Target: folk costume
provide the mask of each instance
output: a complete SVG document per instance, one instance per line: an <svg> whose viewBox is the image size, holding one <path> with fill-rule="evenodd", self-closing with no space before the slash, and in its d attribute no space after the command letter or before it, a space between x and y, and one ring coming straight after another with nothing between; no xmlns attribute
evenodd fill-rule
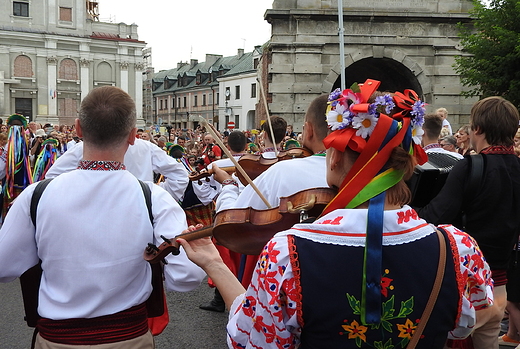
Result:
<svg viewBox="0 0 520 349"><path fill-rule="evenodd" d="M423 121L424 105L413 91L379 96L370 104L369 99L381 84L374 80L368 80L363 84L344 91L336 90L329 96L328 124L332 131L323 141L326 148L342 153L348 148L359 155L342 181L338 194L328 205L319 219L312 224L298 224L287 231L276 234L266 245L258 261L250 288L233 302L228 328L228 344L233 348L249 347L319 348L404 347L412 340L420 339L416 348L443 348L448 336L458 338L468 336L475 321L475 310L492 304L492 284L489 268L475 242L466 234L451 226L443 226L439 234L435 228L419 218L414 210L406 205L398 209L384 210L386 190L402 183L404 172L385 165L396 147L401 147L416 158L418 163L425 163L426 157L415 136ZM444 271L431 315L422 317L439 269ZM413 337L421 320L426 326L420 337ZM445 258L441 259L441 246L448 247ZM367 203L369 208L356 208Z"/></svg>
<svg viewBox="0 0 520 349"><path fill-rule="evenodd" d="M55 139L46 139L42 144L43 150L39 154L37 159L36 159L33 171L33 183L44 179L46 174L49 169L54 163L59 156L57 148L59 142Z"/></svg>
<svg viewBox="0 0 520 349"><path fill-rule="evenodd" d="M180 164L158 147L150 142L139 139L136 139L134 144L129 146L124 159L126 169L139 179L146 181L153 181L153 173L160 173L166 178L165 182L161 185L177 201L181 198L188 184L188 173L184 166ZM83 156L83 142L79 142L76 146L69 150L59 157L46 174L46 178L53 178L62 173L69 172L76 169Z"/></svg>
<svg viewBox="0 0 520 349"><path fill-rule="evenodd" d="M121 163L100 161L81 161L79 169L56 177L45 189L38 205L36 230L30 218L30 202L36 183L22 192L12 207L0 231L0 282L12 281L41 259L43 272L39 294L39 313L42 318L38 323L39 335L44 340L67 345L87 345L118 342L149 336L146 309L143 304L151 294L151 269L149 263L143 259L143 251L149 241L159 245L163 240L159 236L172 237L182 232L187 226L184 213L170 195L153 183L147 182L152 194L153 227L150 220L144 195L139 182ZM166 290L187 291L197 288L205 275L204 271L188 260L182 250L179 256L166 256L168 263L164 268ZM75 196L67 195L74 190Z"/></svg>
<svg viewBox="0 0 520 349"><path fill-rule="evenodd" d="M0 166L5 166L5 181L2 188L3 200L3 205L2 218L4 218L10 205L27 186L33 183L32 174L29 158L29 152L28 143L25 134L25 129L27 125L27 121L24 116L17 114L13 114L8 118L7 123L10 126L8 136L7 151L3 153L0 159Z"/></svg>

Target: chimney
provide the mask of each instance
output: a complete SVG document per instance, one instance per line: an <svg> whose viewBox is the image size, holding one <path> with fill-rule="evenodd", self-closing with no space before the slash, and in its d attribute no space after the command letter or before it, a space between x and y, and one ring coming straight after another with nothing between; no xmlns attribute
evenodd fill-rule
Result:
<svg viewBox="0 0 520 349"><path fill-rule="evenodd" d="M244 54L244 49L239 48L238 51L238 55L237 53L238 58L241 58Z"/></svg>
<svg viewBox="0 0 520 349"><path fill-rule="evenodd" d="M191 68L195 67L198 63L198 59L191 59L190 62L190 66Z"/></svg>

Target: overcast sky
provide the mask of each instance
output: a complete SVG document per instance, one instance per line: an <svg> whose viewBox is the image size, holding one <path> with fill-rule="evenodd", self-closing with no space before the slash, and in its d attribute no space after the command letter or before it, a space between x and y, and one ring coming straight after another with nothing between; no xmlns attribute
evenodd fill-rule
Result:
<svg viewBox="0 0 520 349"><path fill-rule="evenodd" d="M165 69L175 68L178 62L197 58L201 62L205 61L206 53L228 56L236 55L238 48L244 48L246 52L251 52L256 45L261 45L270 39L271 27L263 17L266 10L272 7L273 0L202 0L194 1L164 0L126 0L99 0L99 12L101 21L118 23L137 24L139 39L146 42L148 47L152 47L152 62L156 72Z"/></svg>

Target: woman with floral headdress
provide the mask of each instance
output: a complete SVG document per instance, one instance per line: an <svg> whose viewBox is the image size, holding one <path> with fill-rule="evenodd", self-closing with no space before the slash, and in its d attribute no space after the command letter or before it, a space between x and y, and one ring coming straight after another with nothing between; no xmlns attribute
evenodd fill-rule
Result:
<svg viewBox="0 0 520 349"><path fill-rule="evenodd" d="M245 291L224 265L208 239L195 240L189 243L179 238L189 257L212 277L230 309L230 319L227 327L229 347L238 348L414 348L443 348L447 338L463 338L469 335L475 320L475 310L492 304L490 271L477 245L471 237L452 226L436 227L419 218L414 210L407 205L411 194L404 181L411 175L416 161L422 163L426 158L419 145L425 105L411 89L393 94L379 94L371 99L379 85L378 81L368 80L345 91L336 90L329 97L330 104L327 119L331 132L325 139L327 168L327 182L339 192L315 222L297 224L290 229L276 234L266 245L261 253L250 287Z"/></svg>

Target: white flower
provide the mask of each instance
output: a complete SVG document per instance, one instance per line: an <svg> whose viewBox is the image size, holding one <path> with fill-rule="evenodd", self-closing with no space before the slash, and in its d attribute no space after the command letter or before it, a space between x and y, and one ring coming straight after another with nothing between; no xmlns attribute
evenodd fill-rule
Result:
<svg viewBox="0 0 520 349"><path fill-rule="evenodd" d="M374 115L366 113L361 113L354 117L352 123L353 127L357 130L355 135L360 136L365 139L371 135L379 119Z"/></svg>
<svg viewBox="0 0 520 349"><path fill-rule="evenodd" d="M423 127L417 124L412 126L412 131L411 129L412 134L412 138L415 144L419 144L420 145L422 141L422 137L424 133Z"/></svg>
<svg viewBox="0 0 520 349"><path fill-rule="evenodd" d="M339 129L347 128L350 124L350 113L348 109L346 109L344 105L338 103L335 108L329 111L327 115L327 122L332 131Z"/></svg>

